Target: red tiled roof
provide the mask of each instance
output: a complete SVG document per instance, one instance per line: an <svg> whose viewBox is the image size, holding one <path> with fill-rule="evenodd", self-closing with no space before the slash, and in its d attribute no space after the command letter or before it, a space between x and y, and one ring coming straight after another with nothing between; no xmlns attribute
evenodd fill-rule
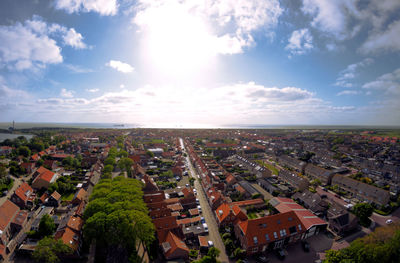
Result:
<svg viewBox="0 0 400 263"><path fill-rule="evenodd" d="M256 245L269 243L283 238L291 235L289 229L291 227L295 227L296 233L305 231L302 225L301 231L297 225L301 224L294 211L289 212L276 214L255 219L252 219L240 222L238 225L247 240L247 243L249 247ZM286 236L280 236L280 230L286 230ZM275 239L274 231L278 237ZM269 240L267 240L267 233Z"/></svg>
<svg viewBox="0 0 400 263"><path fill-rule="evenodd" d="M207 237L203 236L198 236L198 240L199 240L200 247L208 247L208 242Z"/></svg>
<svg viewBox="0 0 400 263"><path fill-rule="evenodd" d="M33 189L25 182L23 182L15 191L15 195L17 195L22 201L26 202L29 198L32 193L33 193Z"/></svg>
<svg viewBox="0 0 400 263"><path fill-rule="evenodd" d="M0 207L0 230L2 231L6 230L5 229L14 218L18 211L19 211L19 207L9 200L7 199Z"/></svg>
<svg viewBox="0 0 400 263"><path fill-rule="evenodd" d="M56 191L54 191L51 195L51 197L55 199L57 201L59 201L61 197L61 195Z"/></svg>
<svg viewBox="0 0 400 263"><path fill-rule="evenodd" d="M82 221L84 220L79 217L73 216L71 216L67 224L67 228L68 227L75 231L79 233L82 229L83 224L84 222Z"/></svg>
<svg viewBox="0 0 400 263"><path fill-rule="evenodd" d="M274 206L278 211L282 213L283 212L291 211L295 212L297 216L304 226L306 230L307 229L308 229L315 225L325 225L328 223L317 216L313 214L310 210L306 209L292 200L293 199L285 198L275 197L273 202L277 201L277 205Z"/></svg>
<svg viewBox="0 0 400 263"><path fill-rule="evenodd" d="M36 171L40 173L39 174L35 179L34 181L41 179L48 182L51 182L52 179L55 174L55 173L43 167L41 167Z"/></svg>
<svg viewBox="0 0 400 263"><path fill-rule="evenodd" d="M166 237L166 241L163 243L169 243L169 246L165 246L164 251L166 258L168 258L176 252L176 250L182 250L186 252L187 253L189 253L189 249L183 241L170 231L169 231Z"/></svg>
<svg viewBox="0 0 400 263"><path fill-rule="evenodd" d="M168 216L170 217L165 217L154 219L152 221L155 226L156 230L167 229L172 229L177 227L178 226L176 218L173 216Z"/></svg>

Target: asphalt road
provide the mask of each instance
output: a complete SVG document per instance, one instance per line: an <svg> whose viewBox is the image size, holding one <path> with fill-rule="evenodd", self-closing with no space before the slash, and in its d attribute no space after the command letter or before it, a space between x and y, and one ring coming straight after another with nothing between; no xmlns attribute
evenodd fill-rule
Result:
<svg viewBox="0 0 400 263"><path fill-rule="evenodd" d="M326 195L329 200L332 200L339 204L343 205L344 206L348 204L342 199L335 196L336 195L332 193L329 191L325 191L321 188L323 187L318 186L316 190L319 195Z"/></svg>
<svg viewBox="0 0 400 263"><path fill-rule="evenodd" d="M200 205L202 209L202 215L205 219L209 229L209 240L213 241L215 247L219 249L221 253L220 254L218 259L224 263L228 263L229 259L225 251L225 247L222 241L222 239L219 233L217 223L213 215L213 212L207 200L207 198L200 183L197 179L197 174L190 161L189 157L187 157L188 168L190 172L189 174L196 179L194 185L197 192L197 198L199 199ZM182 139L180 139L183 150L184 148Z"/></svg>

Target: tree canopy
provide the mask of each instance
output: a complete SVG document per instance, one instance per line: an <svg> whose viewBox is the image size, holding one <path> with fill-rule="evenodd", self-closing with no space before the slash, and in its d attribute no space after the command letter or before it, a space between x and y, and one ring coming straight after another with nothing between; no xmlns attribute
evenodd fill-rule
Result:
<svg viewBox="0 0 400 263"><path fill-rule="evenodd" d="M382 263L392 263L399 262L400 254L400 225L393 225L384 227L380 227L370 234L362 238L357 239L351 243L349 247L342 249L338 251L332 250L327 251L325 263L345 263L349 262L354 263L373 263L377 262Z"/></svg>
<svg viewBox="0 0 400 263"><path fill-rule="evenodd" d="M130 252L135 250L137 240L143 241L145 244L149 244L155 239L154 232L154 227L148 214L148 210L143 200L142 184L139 180L124 178L119 176L113 179L103 179L95 186L88 205L84 213L85 222L84 229L84 235L89 241L95 239L98 245L106 248L110 251L115 251L114 247L121 247L126 251Z"/></svg>
<svg viewBox="0 0 400 263"><path fill-rule="evenodd" d="M359 218L360 222L361 225L367 227L370 225L370 220L369 218L372 214L374 209L372 205L368 203L359 203L355 205L353 209L354 214Z"/></svg>
<svg viewBox="0 0 400 263"><path fill-rule="evenodd" d="M51 237L46 237L41 240L38 243L32 255L35 260L35 261L39 262L52 263L56 263L60 261L60 256L64 255L68 255L72 253L72 249L66 245L60 240L56 240Z"/></svg>

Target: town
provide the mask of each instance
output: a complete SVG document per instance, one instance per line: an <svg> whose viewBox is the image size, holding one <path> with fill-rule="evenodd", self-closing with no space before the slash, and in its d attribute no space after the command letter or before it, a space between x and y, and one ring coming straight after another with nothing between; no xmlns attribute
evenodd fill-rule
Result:
<svg viewBox="0 0 400 263"><path fill-rule="evenodd" d="M392 233L384 236L389 239L400 229L400 140L396 131L365 129L115 129L52 129L38 128L23 131L34 135L28 139L21 133L16 139L7 139L0 143L0 184L2 196L0 200L0 259L5 262L254 262L334 262L334 257L353 246L357 241L381 231ZM398 247L384 253L393 259L399 256Z"/></svg>

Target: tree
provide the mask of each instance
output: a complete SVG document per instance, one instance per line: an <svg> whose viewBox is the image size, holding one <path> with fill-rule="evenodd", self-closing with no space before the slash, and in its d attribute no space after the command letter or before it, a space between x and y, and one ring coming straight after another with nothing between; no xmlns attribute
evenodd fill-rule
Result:
<svg viewBox="0 0 400 263"><path fill-rule="evenodd" d="M233 254L235 258L239 259L243 259L245 255L245 252L247 252L239 247L238 247L234 250Z"/></svg>
<svg viewBox="0 0 400 263"><path fill-rule="evenodd" d="M47 214L45 214L41 219L39 225L39 231L38 231L40 236L43 237L52 235L55 230L55 224L53 218L52 218Z"/></svg>
<svg viewBox="0 0 400 263"><path fill-rule="evenodd" d="M106 164L103 170L104 173L111 173L114 169L113 165L108 164L107 166Z"/></svg>
<svg viewBox="0 0 400 263"><path fill-rule="evenodd" d="M5 166L1 165L0 166L0 178L2 178L6 176L7 174L7 170Z"/></svg>
<svg viewBox="0 0 400 263"><path fill-rule="evenodd" d="M400 257L400 225L394 223L392 226L380 227L365 237L357 239L351 243L349 247L342 249L338 251L328 250L326 254L326 258L325 263L345 263L349 262L354 263L372 263L376 262L385 263L392 263L397 262Z"/></svg>
<svg viewBox="0 0 400 263"><path fill-rule="evenodd" d="M72 249L66 245L60 240L56 240L51 237L46 237L41 240L38 243L32 255L35 260L35 261L39 262L52 263L56 263L60 261L60 256L72 254Z"/></svg>
<svg viewBox="0 0 400 263"><path fill-rule="evenodd" d="M113 157L109 157L111 156L107 157L107 158L104 162L105 165L110 165L114 166L116 163L115 158Z"/></svg>
<svg viewBox="0 0 400 263"><path fill-rule="evenodd" d="M199 251L195 249L191 249L189 252L189 257L192 258L196 259L198 256Z"/></svg>
<svg viewBox="0 0 400 263"><path fill-rule="evenodd" d="M125 157L123 158L121 158L118 163L118 167L122 170L125 170L128 174L128 176L131 176L132 174L132 170L133 160L129 158Z"/></svg>
<svg viewBox="0 0 400 263"><path fill-rule="evenodd" d="M150 151L146 151L146 155L151 158L155 157L154 156L154 153Z"/></svg>
<svg viewBox="0 0 400 263"><path fill-rule="evenodd" d="M31 150L26 146L20 146L19 148L18 146L17 153L19 155L21 155L28 158L28 156L29 158L31 154Z"/></svg>
<svg viewBox="0 0 400 263"><path fill-rule="evenodd" d="M369 218L372 214L374 210L373 206L371 204L367 203L357 203L353 208L353 213L359 218L361 226L367 227L369 226L371 221L370 220Z"/></svg>
<svg viewBox="0 0 400 263"><path fill-rule="evenodd" d="M155 239L154 232L154 226L148 214L148 209L143 200L142 184L139 180L121 177L120 176L113 179L102 179L94 188L88 205L85 210L84 214L85 224L83 230L84 236L88 241L95 240L99 249L105 249L108 257L120 253L127 255L126 262L130 257L135 258L132 253L135 253L136 241L141 240L147 245L151 244Z"/></svg>
<svg viewBox="0 0 400 263"><path fill-rule="evenodd" d="M127 152L123 150L122 150L118 152L117 156L120 157L128 157L129 156L128 152Z"/></svg>

